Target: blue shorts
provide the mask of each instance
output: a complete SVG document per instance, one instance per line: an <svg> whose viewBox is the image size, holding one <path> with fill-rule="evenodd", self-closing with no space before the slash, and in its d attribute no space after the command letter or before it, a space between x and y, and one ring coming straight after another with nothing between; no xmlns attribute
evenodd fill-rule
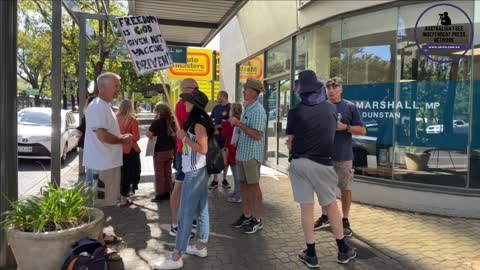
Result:
<svg viewBox="0 0 480 270"><path fill-rule="evenodd" d="M178 181L184 181L185 177L185 174L182 169L182 153L177 152L175 158L175 163L176 175L175 180Z"/></svg>

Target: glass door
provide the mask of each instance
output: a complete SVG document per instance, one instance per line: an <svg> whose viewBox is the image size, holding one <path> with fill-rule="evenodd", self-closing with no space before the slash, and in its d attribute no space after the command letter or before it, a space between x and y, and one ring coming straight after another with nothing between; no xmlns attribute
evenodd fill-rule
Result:
<svg viewBox="0 0 480 270"><path fill-rule="evenodd" d="M286 128L288 112L290 110L291 88L290 78L284 77L277 79L266 81L266 99L264 104L267 115L267 129L266 152L266 164L278 169L287 171L288 165L288 149L286 143L287 137L286 132Z"/></svg>
<svg viewBox="0 0 480 270"><path fill-rule="evenodd" d="M265 100L264 104L267 117L266 140L266 163L271 166L277 165L277 134L276 130L277 116L277 107L278 81L270 81L266 83L266 89Z"/></svg>

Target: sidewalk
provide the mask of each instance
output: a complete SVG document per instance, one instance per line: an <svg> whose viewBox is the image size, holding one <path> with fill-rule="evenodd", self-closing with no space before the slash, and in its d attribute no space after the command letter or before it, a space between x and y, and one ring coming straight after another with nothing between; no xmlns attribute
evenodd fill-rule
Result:
<svg viewBox="0 0 480 270"><path fill-rule="evenodd" d="M480 269L480 220L442 217L403 212L353 203L350 219L355 236L349 242L358 249L358 258L346 265L340 265L335 262L336 250L335 242L329 230L316 232L317 251L320 261L320 269ZM290 183L287 176L273 170L263 167L261 184L264 195L264 230L254 235L247 236L230 227L230 223L241 213L241 204L226 203L227 191L220 188L210 192L210 239L207 259L188 256L184 257L185 269L308 269L296 259L296 253L305 247L300 220L300 209L293 201ZM108 228L124 239L124 243L116 246L124 260L111 264L112 269L133 269L137 270L150 269L149 265L168 254L174 248L175 239L168 235L170 223L170 213L168 200L159 204L149 202L154 194L153 160L142 153L142 180L135 198L135 205L128 208L113 207L106 210ZM316 207L316 217L320 216L320 208ZM146 143L145 138L140 141L143 149Z"/></svg>

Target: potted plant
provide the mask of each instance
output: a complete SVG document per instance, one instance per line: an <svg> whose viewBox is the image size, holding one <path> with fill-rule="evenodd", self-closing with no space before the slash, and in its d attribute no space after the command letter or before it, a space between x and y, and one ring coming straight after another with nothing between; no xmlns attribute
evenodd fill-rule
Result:
<svg viewBox="0 0 480 270"><path fill-rule="evenodd" d="M15 202L10 202L11 210L4 213L5 219L1 226L7 230L8 240L14 254L19 270L40 269L60 269L64 261L67 250L70 245L85 237L96 239L102 229L104 216L103 212L97 209L87 207L91 196L85 196L85 188L79 186L73 189L65 189L51 185L42 189L39 195Z"/></svg>
<svg viewBox="0 0 480 270"><path fill-rule="evenodd" d="M414 171L421 171L425 170L428 166L429 159L430 157L430 153L426 151L424 147L410 146L409 146L405 148L405 162L407 170Z"/></svg>

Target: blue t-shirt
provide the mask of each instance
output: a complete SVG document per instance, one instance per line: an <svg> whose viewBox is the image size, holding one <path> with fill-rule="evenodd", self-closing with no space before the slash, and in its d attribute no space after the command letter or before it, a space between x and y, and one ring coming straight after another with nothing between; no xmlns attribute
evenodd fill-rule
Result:
<svg viewBox="0 0 480 270"><path fill-rule="evenodd" d="M223 105L219 104L214 107L212 111L212 117L214 120L215 125L221 125L223 119L224 120L228 120L229 118L230 106L232 105L229 103L225 105Z"/></svg>
<svg viewBox="0 0 480 270"><path fill-rule="evenodd" d="M364 122L358 109L355 104L347 100L343 100L338 103L334 103L337 111L337 119L343 123L352 126L364 126ZM342 161L353 160L352 137L352 133L345 131L336 131L335 138L335 150L333 156L333 161Z"/></svg>

